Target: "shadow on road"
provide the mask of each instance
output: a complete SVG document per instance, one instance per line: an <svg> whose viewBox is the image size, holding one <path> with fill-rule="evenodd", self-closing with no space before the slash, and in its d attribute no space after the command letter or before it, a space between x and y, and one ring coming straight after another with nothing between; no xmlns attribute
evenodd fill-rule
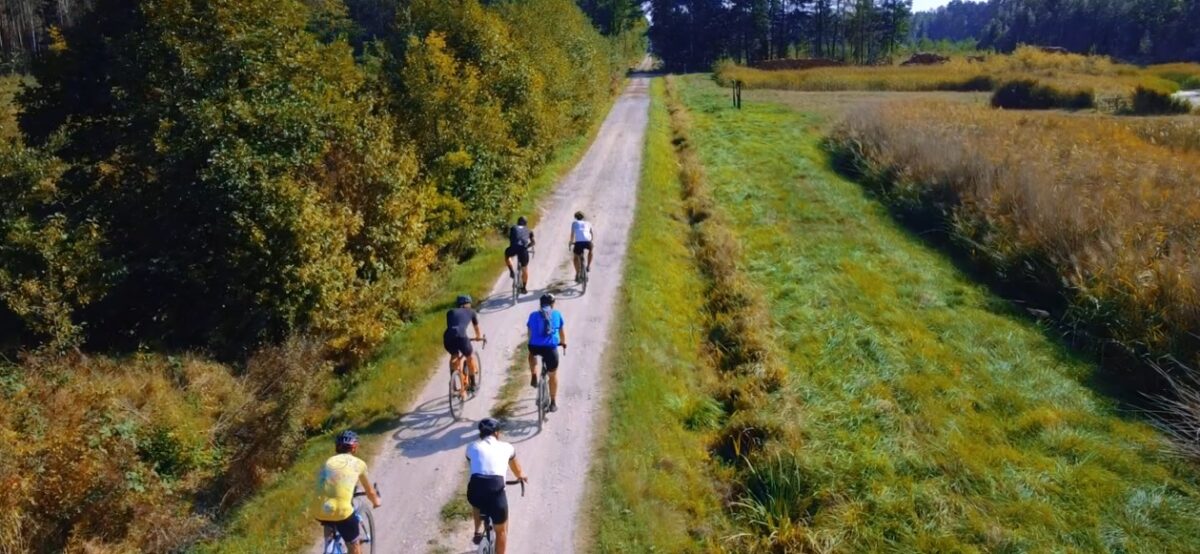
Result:
<svg viewBox="0 0 1200 554"><path fill-rule="evenodd" d="M422 403L417 409L401 417L399 421L399 428L393 435L397 448L407 457L415 458L427 456L438 452L465 447L476 435L475 422L470 420L456 421L450 416L446 398L439 398Z"/></svg>

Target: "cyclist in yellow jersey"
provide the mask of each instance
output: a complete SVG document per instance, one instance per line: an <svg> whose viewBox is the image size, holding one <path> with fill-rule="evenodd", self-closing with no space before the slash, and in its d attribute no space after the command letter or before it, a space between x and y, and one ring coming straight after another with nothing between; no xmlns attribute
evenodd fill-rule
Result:
<svg viewBox="0 0 1200 554"><path fill-rule="evenodd" d="M310 513L323 524L335 526L346 544L350 554L361 554L359 540L360 528L357 514L353 505L354 494L356 485L361 485L372 505L376 508L381 507L381 502L368 478L366 462L355 456L358 446L358 436L352 431L345 431L337 436L335 446L336 454L327 460L318 474L316 495L316 499Z"/></svg>

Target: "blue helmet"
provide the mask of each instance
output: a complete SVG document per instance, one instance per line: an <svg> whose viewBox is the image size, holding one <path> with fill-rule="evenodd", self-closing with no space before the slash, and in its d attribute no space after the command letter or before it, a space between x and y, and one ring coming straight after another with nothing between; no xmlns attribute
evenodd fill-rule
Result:
<svg viewBox="0 0 1200 554"><path fill-rule="evenodd" d="M350 430L345 430L336 437L336 445L339 447L347 446L349 447L357 445L359 441L358 435L354 432Z"/></svg>
<svg viewBox="0 0 1200 554"><path fill-rule="evenodd" d="M456 306L461 307L467 304L471 304L472 300L471 296L467 295L459 295L456 300Z"/></svg>
<svg viewBox="0 0 1200 554"><path fill-rule="evenodd" d="M500 429L500 422L496 419L488 417L480 421L478 425L478 429L481 437L487 437L495 434Z"/></svg>

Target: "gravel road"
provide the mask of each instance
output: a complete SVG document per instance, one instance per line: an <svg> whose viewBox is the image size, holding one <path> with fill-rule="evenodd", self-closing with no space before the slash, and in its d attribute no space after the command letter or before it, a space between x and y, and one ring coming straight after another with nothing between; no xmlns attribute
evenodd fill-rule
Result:
<svg viewBox="0 0 1200 554"><path fill-rule="evenodd" d="M560 297L557 307L564 315L570 348L560 365L559 411L550 415L543 431L537 432L534 391L525 380L515 413L506 425L506 440L515 443L519 460L531 478L525 498L510 486L510 553L562 553L576 550L581 510L596 431L602 423L606 357L635 205L648 112L648 78L634 77L614 105L585 156L544 203L535 234L539 245L530 267L529 293L511 302L511 283L499 252L485 254L495 257L498 276L488 298L478 302L481 326L489 341L481 356L486 375L481 393L466 404L466 418L457 422L448 417L446 357L438 361L438 370L400 421L400 425L380 455L370 461L371 475L384 492L384 506L375 512L378 539L376 553L473 552L468 528L460 526L447 533L439 512L455 495L465 495L465 446L476 437L475 422L491 413L498 401L504 373L517 356L524 360L525 322L543 291L551 290ZM595 260L587 293L581 296L573 278L567 243L573 212L583 210L594 226L596 237Z"/></svg>

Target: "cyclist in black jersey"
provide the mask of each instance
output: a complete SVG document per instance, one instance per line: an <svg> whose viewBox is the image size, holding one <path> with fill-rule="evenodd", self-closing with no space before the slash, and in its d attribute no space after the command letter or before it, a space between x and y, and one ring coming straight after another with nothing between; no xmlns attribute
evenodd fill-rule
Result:
<svg viewBox="0 0 1200 554"><path fill-rule="evenodd" d="M470 383L478 382L478 371L471 341L468 336L468 326L473 327L475 340L482 340L482 335L478 320L478 316L472 306L472 298L468 295L460 295L456 300L456 308L449 310L446 315L447 327L443 335L443 341L444 349L451 355L452 363L452 370L458 372L461 376L462 365L465 359L472 378L468 383L463 383L463 390L470 389Z"/></svg>
<svg viewBox="0 0 1200 554"><path fill-rule="evenodd" d="M526 217L522 216L518 218L516 225L509 228L509 245L505 251L505 263L508 269L510 277L515 278L514 268L512 262L512 258L517 258L521 275L520 293L525 294L529 277L528 272L528 266L530 259L529 248L535 245L534 233L527 226Z"/></svg>

